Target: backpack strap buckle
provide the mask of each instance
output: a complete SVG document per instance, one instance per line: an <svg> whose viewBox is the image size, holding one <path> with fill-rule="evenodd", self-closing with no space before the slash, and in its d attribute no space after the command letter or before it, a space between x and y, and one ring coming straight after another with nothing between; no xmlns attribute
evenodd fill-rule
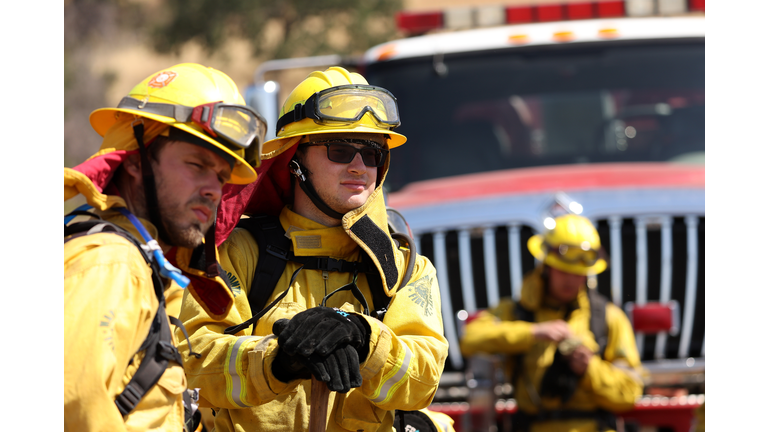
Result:
<svg viewBox="0 0 768 432"><path fill-rule="evenodd" d="M135 407L141 399L144 394L138 391L129 383L125 388L123 392L115 398L115 403L122 415L124 416L130 413Z"/></svg>
<svg viewBox="0 0 768 432"><path fill-rule="evenodd" d="M323 270L339 272L343 271L343 265L344 261L336 260L332 258L324 257L318 257L317 260L317 268Z"/></svg>
<svg viewBox="0 0 768 432"><path fill-rule="evenodd" d="M167 360L176 362L183 365L182 359L178 350L173 344L167 341L159 341L158 344L159 351L157 353L162 357Z"/></svg>
<svg viewBox="0 0 768 432"><path fill-rule="evenodd" d="M286 261L288 260L288 252L278 247L276 247L270 244L266 245L266 252L276 257Z"/></svg>

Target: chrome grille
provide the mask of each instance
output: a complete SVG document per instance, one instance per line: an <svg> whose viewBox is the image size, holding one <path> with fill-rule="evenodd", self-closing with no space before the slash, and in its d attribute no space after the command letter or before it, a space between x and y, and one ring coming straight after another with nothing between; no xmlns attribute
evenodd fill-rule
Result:
<svg viewBox="0 0 768 432"><path fill-rule="evenodd" d="M631 218L616 216L593 218L610 260L609 269L597 276L597 289L622 308L628 302L664 301L677 300L680 306L682 327L679 335L637 335L638 348L643 360L704 357L704 217L696 215L671 215L653 216L645 215ZM459 325L455 315L460 309L472 313L495 304L503 297L519 298L523 275L536 264L525 244L535 232L531 226L518 223L500 225L469 226L437 231L425 231L416 237L417 249L431 260L436 267L442 296L445 334L450 343L449 360L445 370L461 370L465 362L458 350Z"/></svg>

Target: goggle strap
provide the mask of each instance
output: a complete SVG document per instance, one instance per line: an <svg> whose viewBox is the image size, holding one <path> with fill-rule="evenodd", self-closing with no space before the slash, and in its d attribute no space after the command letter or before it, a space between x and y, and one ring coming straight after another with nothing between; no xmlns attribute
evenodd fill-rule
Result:
<svg viewBox="0 0 768 432"><path fill-rule="evenodd" d="M293 110L287 113L282 116L278 120L276 127L276 131L280 131L281 129L289 124L300 121L307 117L305 113L306 109L306 104L296 104Z"/></svg>
<svg viewBox="0 0 768 432"><path fill-rule="evenodd" d="M124 97L117 106L117 108L137 110L138 111L145 111L149 113L163 116L173 118L178 122L187 123L191 121L192 115L194 108L181 105L148 102L144 103L137 99L130 97Z"/></svg>

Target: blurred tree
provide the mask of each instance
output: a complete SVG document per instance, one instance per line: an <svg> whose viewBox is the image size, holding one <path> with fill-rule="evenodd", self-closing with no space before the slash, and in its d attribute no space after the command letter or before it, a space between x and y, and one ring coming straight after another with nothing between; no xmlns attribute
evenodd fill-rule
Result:
<svg viewBox="0 0 768 432"><path fill-rule="evenodd" d="M143 6L127 0L64 0L64 165L70 167L79 164L96 151L101 143L101 138L90 126L88 118L91 110L108 105L105 96L118 74L114 71L97 72L93 67L94 48L104 44L115 47L118 40L121 44L131 43L136 40L136 30L142 28L144 12ZM65 214L84 203L84 199L80 196L64 203ZM131 38L126 38L125 34L135 35Z"/></svg>
<svg viewBox="0 0 768 432"><path fill-rule="evenodd" d="M124 79L127 75L143 78L151 71L179 62L196 61L230 72L235 68L234 62L242 66L242 57L231 57L232 42L246 40L251 46L251 56L255 61L326 54L356 55L376 44L388 41L397 36L393 14L403 6L401 0L81 0L64 0L64 152L65 166L75 166L94 153L101 143L101 139L90 126L88 116L95 109L112 105L116 102L107 99L112 87L120 81L120 93L129 90L134 81L127 84ZM67 212L77 204L70 200L64 204ZM204 55L198 56L196 46L202 47ZM137 47L151 47L151 51L133 49Z"/></svg>
<svg viewBox="0 0 768 432"><path fill-rule="evenodd" d="M71 166L82 161L93 153L100 146L101 138L89 127L88 116L93 109L106 105L105 94L115 78L115 72L96 73L90 68L91 48L99 43L112 43L121 36L126 29L134 28L142 22L142 11L139 6L126 0L65 0L64 7L64 112L65 127L64 134L65 166Z"/></svg>
<svg viewBox="0 0 768 432"><path fill-rule="evenodd" d="M229 37L239 37L250 41L254 57L271 59L328 54L358 54L374 45L392 39L396 31L394 19L395 12L403 7L401 0L229 0L166 0L164 6L166 19L155 27L153 34L154 48L161 53L177 52L188 41L197 41L209 52L213 52L224 44Z"/></svg>

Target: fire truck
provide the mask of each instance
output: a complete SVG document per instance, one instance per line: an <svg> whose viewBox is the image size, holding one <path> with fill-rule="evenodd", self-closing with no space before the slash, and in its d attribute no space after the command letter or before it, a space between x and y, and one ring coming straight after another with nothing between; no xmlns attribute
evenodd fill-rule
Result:
<svg viewBox="0 0 768 432"><path fill-rule="evenodd" d="M634 327L638 348L647 374L645 392L633 411L620 415L620 428L680 432L690 430L694 409L704 403L705 330L704 325L704 226L705 219L704 150L704 0L610 0L594 2L455 8L434 12L400 12L396 18L399 27L411 36L370 48L360 59L331 56L266 62L256 74L256 85L246 90L246 98L275 125L279 84L262 80L266 72L300 66L345 65L362 73L371 84L387 88L397 97L402 121L399 130L409 142L391 153L392 165L385 183L389 206L400 212L409 224L418 252L430 258L438 271L445 335L451 345L445 371L431 409L452 415L457 431L507 430L516 407L510 385L461 355L458 342L466 320L505 297L519 298L523 275L537 264L525 245L530 237L545 230L554 217L567 212L587 216L597 228L610 261L609 269L587 282L626 311ZM491 423L478 420L491 412Z"/></svg>

